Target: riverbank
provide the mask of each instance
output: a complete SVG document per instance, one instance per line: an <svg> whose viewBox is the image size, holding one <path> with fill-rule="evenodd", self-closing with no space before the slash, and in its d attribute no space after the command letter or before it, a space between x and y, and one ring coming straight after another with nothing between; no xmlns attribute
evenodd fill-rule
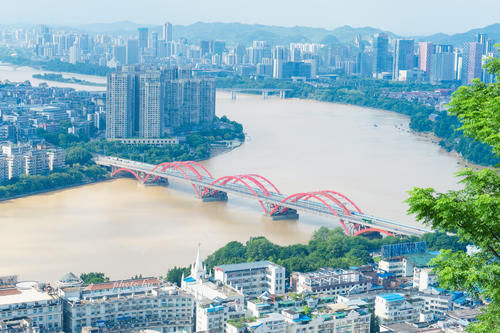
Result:
<svg viewBox="0 0 500 333"><path fill-rule="evenodd" d="M78 79L74 77L69 78L65 78L62 74L48 73L44 73L42 74L33 74L32 76L33 78L42 80L47 81L58 82L74 84L90 86L105 87L106 87L106 83L97 83L89 81L83 80Z"/></svg>
<svg viewBox="0 0 500 333"><path fill-rule="evenodd" d="M93 184L108 182L114 179L112 178L105 178L107 179L88 181L82 182L74 184L61 186L53 188L35 191L23 194L8 197L0 198L0 203L12 200L18 199L44 194L55 193L61 191L85 186Z"/></svg>
<svg viewBox="0 0 500 333"><path fill-rule="evenodd" d="M431 132L440 138L440 145L448 151L455 150L468 162L485 166L494 165L500 161L492 152L490 146L467 137L457 130L461 126L461 122L455 117L450 115L446 112L439 112L433 107L407 100L387 97L387 91L433 91L440 87L422 83L410 83L368 79L350 78L342 78L335 82L331 82L322 86L317 86L281 80L251 80L234 77L236 78L217 79L217 88L224 88L285 89L289 89L287 96L301 99L332 103L338 103L382 110L402 114L410 117L410 129L423 133Z"/></svg>

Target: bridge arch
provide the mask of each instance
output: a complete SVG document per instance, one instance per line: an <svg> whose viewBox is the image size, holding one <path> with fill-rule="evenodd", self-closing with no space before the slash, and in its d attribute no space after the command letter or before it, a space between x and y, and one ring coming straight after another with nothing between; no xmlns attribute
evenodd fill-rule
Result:
<svg viewBox="0 0 500 333"><path fill-rule="evenodd" d="M314 198L324 205L337 217L339 217L338 213L324 200L322 199L320 195L316 194L313 192L305 192L303 193L296 193L291 195L284 199L280 202L282 204L288 202L288 201L295 202L305 197L307 198L303 200L307 200L311 198ZM276 205L270 213L270 215L274 214L280 207L279 205Z"/></svg>
<svg viewBox="0 0 500 333"><path fill-rule="evenodd" d="M394 234L388 231L382 229L376 228L367 228L356 232L356 233L353 234L353 236L357 236L365 233L374 232L380 232L378 233L384 234L388 236L395 236Z"/></svg>
<svg viewBox="0 0 500 333"><path fill-rule="evenodd" d="M124 171L129 173L135 176L135 177L141 184L143 181L139 175L135 172L134 171L127 168L120 168L116 170L111 174L111 177L113 177L120 172Z"/></svg>
<svg viewBox="0 0 500 333"><path fill-rule="evenodd" d="M267 210L264 205L255 191L248 183L244 181L243 177L239 176L223 176L213 181L210 185L210 186L215 185L218 183L222 181L223 182L219 185L224 185L228 183L226 182L232 181L239 182L246 186L257 199L260 205L266 214L267 214ZM201 195L202 199L206 194L210 188L206 188Z"/></svg>
<svg viewBox="0 0 500 333"><path fill-rule="evenodd" d="M252 176L250 177L258 178L262 180L266 183L271 186L276 193L281 194L281 193L277 187L267 178L258 174L247 174L247 176Z"/></svg>
<svg viewBox="0 0 500 333"><path fill-rule="evenodd" d="M145 176L144 182L148 180L153 172L157 170L159 168L163 166L162 171L171 167L173 167L179 170L190 180L191 180L183 170L179 166L179 165L184 166L191 170L196 176L199 180L203 180L203 177L196 168L193 167L190 163L186 162L164 162L155 166L146 177ZM158 176L154 178L157 180Z"/></svg>
<svg viewBox="0 0 500 333"><path fill-rule="evenodd" d="M186 163L193 165L200 168L204 171L206 172L206 173L210 178L214 178L207 168L206 168L201 164L199 162L193 161L186 161Z"/></svg>
<svg viewBox="0 0 500 333"><path fill-rule="evenodd" d="M357 205L350 199L346 196L338 192L329 190L324 190L326 191L321 191L319 192L326 193L339 196L349 202L359 213L363 214L363 213Z"/></svg>

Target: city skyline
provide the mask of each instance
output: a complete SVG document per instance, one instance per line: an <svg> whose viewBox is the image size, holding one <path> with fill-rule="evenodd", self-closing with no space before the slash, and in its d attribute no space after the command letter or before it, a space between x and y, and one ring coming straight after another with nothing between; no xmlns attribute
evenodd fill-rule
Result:
<svg viewBox="0 0 500 333"><path fill-rule="evenodd" d="M129 21L145 24L162 25L166 20L176 25L187 25L197 22L239 22L247 24L257 24L281 26L305 26L332 29L346 25L357 27L368 26L390 31L403 36L413 36L440 33L459 33L478 27L498 23L498 16L494 14L500 12L500 4L487 0L478 0L472 4L464 1L455 1L449 0L438 2L426 0L415 6L394 0L384 0L382 4L363 0L340 4L336 1L330 2L315 0L309 1L306 9L302 2L280 0L269 2L258 0L251 2L230 2L226 0L213 0L209 6L199 0L185 0L182 6L176 5L171 1L148 0L138 3L128 0L120 2L120 8L112 1L102 1L90 0L84 3L70 1L62 3L54 0L49 0L43 3L31 0L21 0L14 3L6 3L0 17L0 21L4 24L48 23L58 25L81 25ZM14 14L19 7L24 8L22 17ZM359 8L366 9L360 13ZM49 13L46 8L52 8Z"/></svg>

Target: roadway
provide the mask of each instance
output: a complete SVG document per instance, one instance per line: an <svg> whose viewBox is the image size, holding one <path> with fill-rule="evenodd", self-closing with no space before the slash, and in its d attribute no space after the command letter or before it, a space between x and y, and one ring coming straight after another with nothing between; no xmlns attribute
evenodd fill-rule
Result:
<svg viewBox="0 0 500 333"><path fill-rule="evenodd" d="M387 231L396 235L419 236L432 231L424 228L373 216L353 210L349 209L349 214L338 206L334 205L327 206L319 202L300 199L296 201L291 201L281 202L289 196L269 190L267 194L258 187L249 188L242 184L229 182L223 185L217 184L211 184L217 179L204 175L202 179L192 171L188 169L184 169L184 173L176 169L170 168L162 171L160 167L153 171L155 165L112 157L100 156L93 158L97 164L108 167L121 168L132 170L139 174L145 175L150 174L152 179L157 176L163 178L193 185L199 196L205 188L225 192L229 195L236 195L253 200L259 199L262 207L271 207L275 205L292 209L297 211L316 215L328 218L332 218L343 221L347 224L356 224L365 228L375 228ZM191 179L186 178L186 174Z"/></svg>

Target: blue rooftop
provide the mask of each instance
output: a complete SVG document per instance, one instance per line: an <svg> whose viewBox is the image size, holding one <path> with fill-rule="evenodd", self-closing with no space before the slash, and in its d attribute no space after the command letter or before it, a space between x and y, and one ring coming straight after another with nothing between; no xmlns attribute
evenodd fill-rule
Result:
<svg viewBox="0 0 500 333"><path fill-rule="evenodd" d="M182 281L189 282L194 282L197 280L192 277L188 277L186 278Z"/></svg>
<svg viewBox="0 0 500 333"><path fill-rule="evenodd" d="M304 322L311 321L311 318L309 316L303 315L298 318L293 321L295 322Z"/></svg>
<svg viewBox="0 0 500 333"><path fill-rule="evenodd" d="M389 294L386 294L378 295L383 298L388 302L400 301L404 301L405 299L402 295L394 293L387 293Z"/></svg>

